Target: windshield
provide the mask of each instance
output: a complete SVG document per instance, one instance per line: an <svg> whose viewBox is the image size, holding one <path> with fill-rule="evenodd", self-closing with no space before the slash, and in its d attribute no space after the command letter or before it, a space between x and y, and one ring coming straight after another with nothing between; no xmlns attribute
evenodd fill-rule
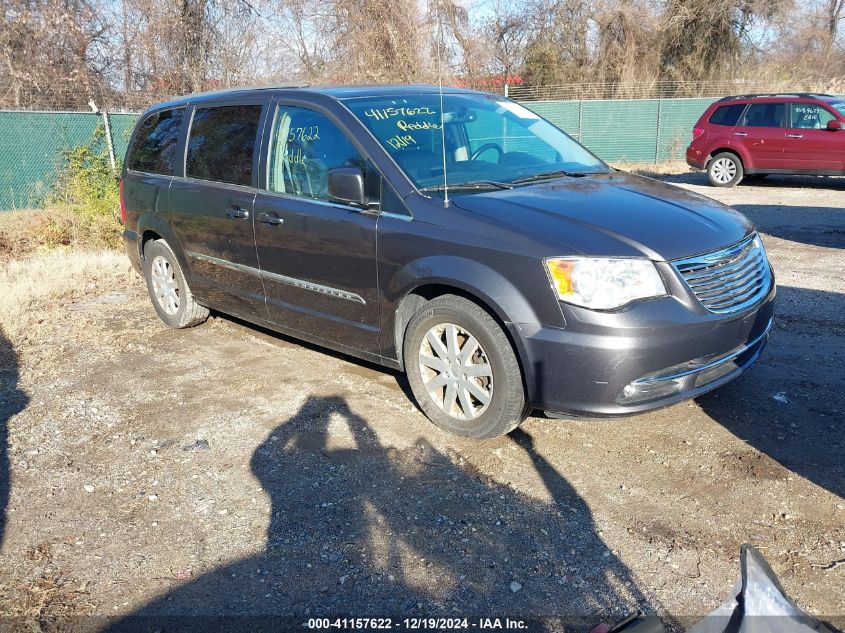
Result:
<svg viewBox="0 0 845 633"><path fill-rule="evenodd" d="M445 159L449 186L479 189L511 186L514 182L609 171L607 166L559 129L524 107L507 99L490 95L443 94L443 130L441 124L440 94L393 97L369 97L348 99L343 102L368 128L420 190L433 193L443 187L443 141L445 137Z"/></svg>
<svg viewBox="0 0 845 633"><path fill-rule="evenodd" d="M845 116L845 101L842 101L838 102L834 102L830 104L830 105L838 111L841 115Z"/></svg>

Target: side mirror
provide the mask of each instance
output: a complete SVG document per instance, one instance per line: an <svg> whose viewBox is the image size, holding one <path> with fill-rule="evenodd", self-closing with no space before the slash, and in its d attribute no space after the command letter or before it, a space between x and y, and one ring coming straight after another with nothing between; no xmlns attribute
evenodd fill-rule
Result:
<svg viewBox="0 0 845 633"><path fill-rule="evenodd" d="M331 199L359 206L365 206L367 201L364 191L364 175L362 169L355 167L340 167L328 170L328 192Z"/></svg>
<svg viewBox="0 0 845 633"><path fill-rule="evenodd" d="M827 122L826 128L831 131L837 131L843 129L843 121L836 119L832 119Z"/></svg>

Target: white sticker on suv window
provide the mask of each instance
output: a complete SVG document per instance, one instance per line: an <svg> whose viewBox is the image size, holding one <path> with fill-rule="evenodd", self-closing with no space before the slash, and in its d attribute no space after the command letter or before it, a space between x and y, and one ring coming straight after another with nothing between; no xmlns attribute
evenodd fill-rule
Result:
<svg viewBox="0 0 845 633"><path fill-rule="evenodd" d="M509 111L520 118L527 119L531 119L535 120L540 118L539 116L523 106L514 102L495 102L501 107Z"/></svg>

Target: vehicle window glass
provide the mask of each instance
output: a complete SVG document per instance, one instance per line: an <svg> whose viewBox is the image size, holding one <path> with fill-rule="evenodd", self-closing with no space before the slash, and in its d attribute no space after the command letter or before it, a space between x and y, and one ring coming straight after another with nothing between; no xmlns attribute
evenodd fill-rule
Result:
<svg viewBox="0 0 845 633"><path fill-rule="evenodd" d="M750 105L746 112L745 117L744 125L750 127L757 127L774 128L783 127L783 123L785 107L785 103L762 103Z"/></svg>
<svg viewBox="0 0 845 633"><path fill-rule="evenodd" d="M252 180L252 166L259 121L262 109L260 105L237 105L205 108L197 108L194 113L187 150L186 176L240 185L250 185Z"/></svg>
<svg viewBox="0 0 845 633"><path fill-rule="evenodd" d="M131 169L168 175L173 175L178 161L176 153L181 125L184 115L184 108L178 108L154 113L150 115L139 124L133 145L129 155L128 166Z"/></svg>
<svg viewBox="0 0 845 633"><path fill-rule="evenodd" d="M441 194L444 181L444 149L448 186L471 186L486 182L507 183L561 172L606 173L608 167L561 130L528 109L505 98L489 95L452 93L441 96L437 94L418 94L393 97L348 98L343 102L370 131L419 189Z"/></svg>
<svg viewBox="0 0 845 633"><path fill-rule="evenodd" d="M280 106L274 127L269 172L269 187L272 191L321 200L329 200L328 187L328 170L339 167L359 167L366 171L365 161L343 132L325 116L315 111L297 107Z"/></svg>
<svg viewBox="0 0 845 633"><path fill-rule="evenodd" d="M831 112L819 105L808 103L790 103L790 113L791 127L801 129L821 129L826 128L827 122L836 118Z"/></svg>
<svg viewBox="0 0 845 633"><path fill-rule="evenodd" d="M845 116L845 101L841 102L836 102L829 104L842 115Z"/></svg>
<svg viewBox="0 0 845 633"><path fill-rule="evenodd" d="M735 126L745 108L745 104L733 104L735 105L722 106L718 107L712 114L709 120L710 124L725 126Z"/></svg>

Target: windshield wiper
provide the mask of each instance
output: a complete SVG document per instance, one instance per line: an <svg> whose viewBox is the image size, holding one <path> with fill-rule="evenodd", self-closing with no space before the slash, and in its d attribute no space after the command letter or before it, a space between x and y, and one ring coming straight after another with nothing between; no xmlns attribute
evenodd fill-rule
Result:
<svg viewBox="0 0 845 633"><path fill-rule="evenodd" d="M470 181L459 183L452 183L448 184L448 190L464 190L487 189L509 189L513 188L513 184L487 180L479 180L475 181ZM446 188L443 184L420 189L422 193L435 192L443 192Z"/></svg>
<svg viewBox="0 0 845 633"><path fill-rule="evenodd" d="M583 172L576 172L564 170L557 170L553 171L544 172L516 179L511 182L514 184L520 184L545 180L560 177L574 177L574 178L586 176L587 174Z"/></svg>

